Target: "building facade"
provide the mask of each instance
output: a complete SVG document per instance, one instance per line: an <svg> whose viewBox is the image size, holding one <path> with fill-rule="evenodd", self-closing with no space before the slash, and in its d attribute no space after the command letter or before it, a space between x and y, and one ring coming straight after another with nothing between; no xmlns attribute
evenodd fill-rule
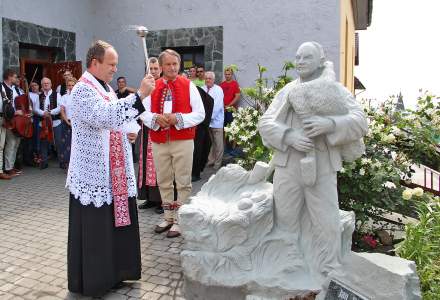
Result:
<svg viewBox="0 0 440 300"><path fill-rule="evenodd" d="M192 63L203 63L206 69L216 72L217 81L221 81L223 66L236 64L239 69L237 76L241 86L251 86L257 76L257 63L267 67L269 78L278 76L285 60L293 60L298 46L305 41L317 41L324 46L328 58L334 62L336 72L342 82L353 91L354 32L361 27L358 23L371 15L371 0L287 0L269 1L243 0L207 1L199 0L185 1L177 0L155 1L133 0L86 0L80 1L56 0L22 0L12 1L0 0L0 15L2 19L0 32L1 50L0 70L9 67L25 69L22 61L50 61L55 62L81 60L84 66L86 50L94 39L103 39L113 44L119 53L118 76L126 76L129 84L136 86L144 72L144 56L140 39L133 30L134 25L143 25L149 29L147 44L151 56L158 55L164 48L172 47L183 54L184 65L188 67Z"/></svg>

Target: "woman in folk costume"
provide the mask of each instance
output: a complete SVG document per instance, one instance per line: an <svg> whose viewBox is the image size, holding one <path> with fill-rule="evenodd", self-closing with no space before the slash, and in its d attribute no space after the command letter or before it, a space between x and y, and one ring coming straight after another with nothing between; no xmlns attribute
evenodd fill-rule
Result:
<svg viewBox="0 0 440 300"><path fill-rule="evenodd" d="M138 280L141 276L140 239L136 203L136 186L130 142L136 138L139 127L134 119L145 110L141 100L150 94L156 85L151 75L144 78L137 93L118 100L109 83L117 69L118 56L114 48L106 42L96 41L87 52L87 69L73 89L71 103L72 144L70 162L66 184L70 192L68 244L68 288L71 292L80 293L87 296L101 296L123 280Z"/></svg>
<svg viewBox="0 0 440 300"><path fill-rule="evenodd" d="M77 78L71 77L66 80L66 92L61 98L61 117L63 121L62 125L63 129L62 143L64 144L63 151L60 156L60 164L63 169L67 169L69 164L71 148L71 132L72 134L71 125L71 113L69 108L71 101L72 96L71 92L74 86L77 82Z"/></svg>

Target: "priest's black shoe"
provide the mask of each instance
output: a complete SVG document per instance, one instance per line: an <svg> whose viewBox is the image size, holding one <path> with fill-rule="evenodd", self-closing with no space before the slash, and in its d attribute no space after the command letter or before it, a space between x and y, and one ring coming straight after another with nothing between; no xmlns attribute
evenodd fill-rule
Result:
<svg viewBox="0 0 440 300"><path fill-rule="evenodd" d="M141 209L146 209L151 208L156 206L156 204L151 202L147 200L142 203L143 204L138 205L138 208Z"/></svg>

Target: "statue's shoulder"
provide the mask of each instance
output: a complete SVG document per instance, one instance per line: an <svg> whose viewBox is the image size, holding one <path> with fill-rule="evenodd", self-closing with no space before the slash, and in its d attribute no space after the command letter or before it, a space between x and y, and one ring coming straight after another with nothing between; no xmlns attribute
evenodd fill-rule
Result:
<svg viewBox="0 0 440 300"><path fill-rule="evenodd" d="M281 99L288 94L290 90L291 90L296 86L298 85L298 80L294 80L288 83L276 93L275 98L275 99L279 98Z"/></svg>

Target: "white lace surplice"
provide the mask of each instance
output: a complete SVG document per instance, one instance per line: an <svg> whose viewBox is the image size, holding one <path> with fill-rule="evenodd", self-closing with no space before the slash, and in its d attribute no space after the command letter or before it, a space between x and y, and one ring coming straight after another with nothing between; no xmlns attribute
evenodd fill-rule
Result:
<svg viewBox="0 0 440 300"><path fill-rule="evenodd" d="M102 86L91 74L86 71L83 76L92 82L102 93L110 96L111 101L104 100L94 88L82 82L78 82L72 91L71 110L72 120L72 135L71 154L66 186L73 195L84 205L92 203L98 208L105 203L111 204L112 199L109 152L109 142L110 130L120 130L124 132L133 132L135 127L133 123L138 111L132 107L136 100L134 93L123 99L118 99L110 87L110 92L106 92ZM123 134L124 148L128 193L129 198L135 196L137 192L130 144L126 135Z"/></svg>

